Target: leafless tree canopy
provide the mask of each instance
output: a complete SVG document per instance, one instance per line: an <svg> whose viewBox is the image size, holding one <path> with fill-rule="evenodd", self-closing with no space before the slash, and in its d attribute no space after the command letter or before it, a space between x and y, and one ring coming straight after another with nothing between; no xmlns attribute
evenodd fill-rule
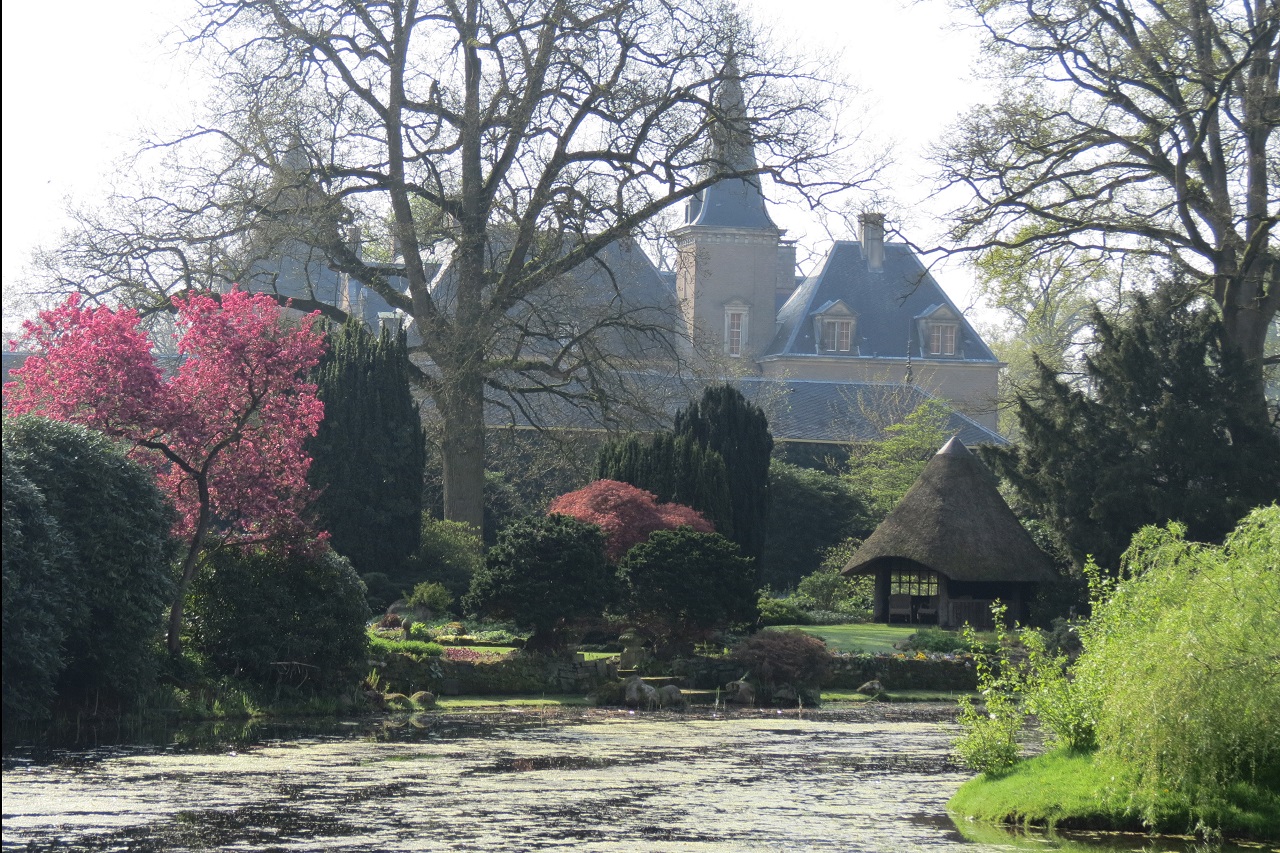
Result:
<svg viewBox="0 0 1280 853"><path fill-rule="evenodd" d="M821 58L794 58L776 49L727 3L704 0L203 0L190 43L217 66L222 94L206 124L147 152L166 161L163 181L121 194L103 211L80 211L78 231L50 262L57 285L160 309L175 291L224 287L285 246L303 245L410 317L422 339L415 365L441 420L447 516L479 525L484 450L483 401L498 399L522 417L536 415L529 392L606 409L630 371L661 363L670 371L688 354L677 316L628 292L628 264L640 262L636 242L672 206L725 177L763 178L816 205L871 178L877 164L854 165L853 142L836 133L844 91ZM342 316L329 299L294 297L294 306ZM755 159L733 156L754 146Z"/></svg>
<svg viewBox="0 0 1280 853"><path fill-rule="evenodd" d="M986 32L989 63L1005 84L998 103L970 111L938 157L948 184L969 187L974 201L956 212L955 238L971 249L1039 245L1134 255L1146 253L1170 264L1170 272L1199 283L1221 311L1228 345L1256 368L1258 403L1262 405L1262 364L1267 331L1280 307L1280 261L1273 235L1277 220L1280 165L1275 139L1280 116L1277 76L1280 65L1280 0L956 0Z"/></svg>

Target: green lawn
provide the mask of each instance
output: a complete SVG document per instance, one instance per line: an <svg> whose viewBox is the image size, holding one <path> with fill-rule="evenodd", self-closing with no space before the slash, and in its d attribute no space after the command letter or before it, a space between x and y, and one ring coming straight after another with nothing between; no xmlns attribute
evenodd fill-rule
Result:
<svg viewBox="0 0 1280 853"><path fill-rule="evenodd" d="M824 640L832 651L845 652L892 653L896 651L893 647L893 643L906 638L917 631L917 626L907 625L890 625L874 623L818 626L779 626L771 630L798 629Z"/></svg>

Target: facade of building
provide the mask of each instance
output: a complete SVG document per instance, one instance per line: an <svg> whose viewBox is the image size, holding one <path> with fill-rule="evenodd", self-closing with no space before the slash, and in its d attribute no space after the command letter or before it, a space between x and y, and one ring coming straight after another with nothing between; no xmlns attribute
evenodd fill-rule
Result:
<svg viewBox="0 0 1280 853"><path fill-rule="evenodd" d="M773 220L757 178L727 178L687 201L682 223L670 232L676 248L674 270L662 270L635 244L618 242L538 296L545 305L527 305L523 326L555 315L569 337L598 313L621 308L651 329L670 328L672 340L694 341L723 355L728 375L749 379L762 398L794 392L794 383L814 383L807 397L820 387L831 410L840 410L851 398L891 398L883 389L897 389L902 399L929 394L946 400L958 414L967 441L997 441L996 393L1000 363L908 245L885 241L883 215L868 212L860 217L860 239L837 242L812 276L798 275L795 246ZM256 266L245 284L297 299L317 299L359 316L371 327L402 321L376 293L329 269L319 252L299 244L284 247L278 257ZM710 160L726 163L729 171L747 173L757 168L752 146L717 127L712 131ZM451 303L452 273L446 262L428 270L436 303L447 311ZM719 112L730 117L743 109L741 89L731 77L721 86ZM628 348L629 363L644 364L644 341L619 336L617 346ZM554 343L554 330L541 330L542 337ZM845 440L868 430L861 423ZM781 440L808 440L815 437L796 435ZM395 281L394 263L383 270Z"/></svg>

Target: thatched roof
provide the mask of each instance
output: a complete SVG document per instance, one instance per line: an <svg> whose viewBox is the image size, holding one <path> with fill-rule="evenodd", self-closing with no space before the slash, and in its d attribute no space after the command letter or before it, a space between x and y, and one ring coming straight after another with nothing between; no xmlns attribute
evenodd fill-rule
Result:
<svg viewBox="0 0 1280 853"><path fill-rule="evenodd" d="M956 438L951 438L931 460L900 502L853 556L842 572L850 574L875 570L874 562L884 558L906 558L958 581L1043 582L1057 578L1050 558L1038 548L1000 495L993 474Z"/></svg>

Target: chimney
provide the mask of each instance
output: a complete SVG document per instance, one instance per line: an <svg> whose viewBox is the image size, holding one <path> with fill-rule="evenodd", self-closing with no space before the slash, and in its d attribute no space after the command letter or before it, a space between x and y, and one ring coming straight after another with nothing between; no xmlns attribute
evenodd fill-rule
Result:
<svg viewBox="0 0 1280 853"><path fill-rule="evenodd" d="M861 229L861 240L863 253L871 270L882 270L884 261L884 214L880 213L865 212L858 216Z"/></svg>

